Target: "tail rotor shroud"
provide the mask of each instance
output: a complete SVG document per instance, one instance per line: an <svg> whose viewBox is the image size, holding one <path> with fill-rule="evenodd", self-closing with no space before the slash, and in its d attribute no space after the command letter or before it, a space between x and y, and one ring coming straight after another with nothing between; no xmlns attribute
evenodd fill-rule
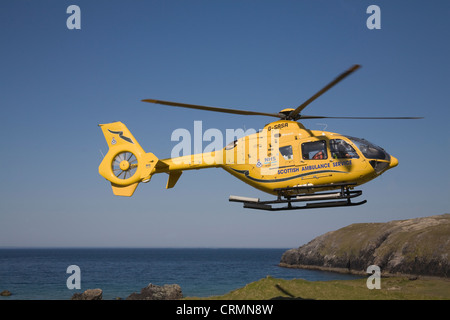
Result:
<svg viewBox="0 0 450 320"><path fill-rule="evenodd" d="M126 151L120 153L116 156L114 158L112 162L112 170L114 174L117 178L125 180L126 179L133 177L136 173L138 166L138 160L136 156L131 152Z"/></svg>
<svg viewBox="0 0 450 320"><path fill-rule="evenodd" d="M113 193L120 196L132 196L137 186L141 182L145 182L149 181L159 160L153 153L146 153L133 136L126 126L120 122L112 122L114 123L102 124L99 125L101 128L109 148L108 152L103 159L99 167L99 173L107 180L111 182Z"/></svg>

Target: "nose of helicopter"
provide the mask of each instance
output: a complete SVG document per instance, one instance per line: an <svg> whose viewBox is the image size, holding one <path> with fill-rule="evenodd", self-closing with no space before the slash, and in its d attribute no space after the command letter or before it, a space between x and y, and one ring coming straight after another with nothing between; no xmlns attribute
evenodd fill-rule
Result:
<svg viewBox="0 0 450 320"><path fill-rule="evenodd" d="M398 159L392 156L391 155L390 165L389 163L389 168L392 168L397 166L399 162Z"/></svg>

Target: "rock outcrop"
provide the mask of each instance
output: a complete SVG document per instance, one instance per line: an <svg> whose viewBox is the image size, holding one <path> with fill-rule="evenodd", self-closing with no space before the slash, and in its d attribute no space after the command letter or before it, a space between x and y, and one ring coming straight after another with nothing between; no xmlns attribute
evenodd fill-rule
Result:
<svg viewBox="0 0 450 320"><path fill-rule="evenodd" d="M183 298L181 287L176 284L167 285L162 286L154 285L150 283L147 287L143 288L140 293L133 293L126 298L126 300L177 300Z"/></svg>
<svg viewBox="0 0 450 320"><path fill-rule="evenodd" d="M72 300L102 300L102 296L103 292L101 289L88 289L81 293L74 293L71 299Z"/></svg>
<svg viewBox="0 0 450 320"><path fill-rule="evenodd" d="M291 249L285 252L281 259L280 266L325 270L367 275L366 271L368 266L373 265L380 267L382 275L398 275L433 276L445 278L450 278L450 214L405 220L394 221L383 223L363 223L353 224L338 230L327 233L316 238L297 249Z"/></svg>
<svg viewBox="0 0 450 320"><path fill-rule="evenodd" d="M4 297L8 296L10 296L13 294L8 290L2 290L4 291L0 292L0 296L6 296Z"/></svg>

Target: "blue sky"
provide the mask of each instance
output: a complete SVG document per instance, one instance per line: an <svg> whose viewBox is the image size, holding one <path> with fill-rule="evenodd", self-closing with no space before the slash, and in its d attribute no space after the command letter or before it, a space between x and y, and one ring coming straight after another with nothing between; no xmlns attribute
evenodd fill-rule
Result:
<svg viewBox="0 0 450 320"><path fill-rule="evenodd" d="M2 116L0 206L0 247L296 247L323 233L357 222L380 222L449 213L449 166L450 65L449 22L450 5L449 1L364 1L358 0L318 1L78 1L1 1L0 6L0 31L2 42L0 53L0 107ZM227 202L230 194L269 198L219 169L184 172L174 189L165 190L167 175L155 175L150 183L140 185L132 198L114 197L108 182L98 174L98 166L108 149L98 124L119 121L124 122L144 149L161 158L169 157L176 142L171 141L171 133L178 128L193 130L194 121L201 120L204 129L261 128L273 119L223 114L145 104L140 99L151 98L197 104L271 112L299 105L339 74L357 62L363 67L308 106L304 114L338 116L424 116L425 120L403 121L308 120L303 122L308 128L332 131L364 138L377 144L399 159L399 166L361 187L367 204L358 207L274 213L246 210L240 204ZM68 30L66 8L73 3L81 8L81 30ZM366 8L373 3L381 8L381 30L368 30Z"/></svg>

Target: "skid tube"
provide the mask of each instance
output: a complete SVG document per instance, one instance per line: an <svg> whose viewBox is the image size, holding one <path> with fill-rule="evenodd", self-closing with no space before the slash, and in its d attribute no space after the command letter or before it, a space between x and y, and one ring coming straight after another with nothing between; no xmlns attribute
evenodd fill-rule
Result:
<svg viewBox="0 0 450 320"><path fill-rule="evenodd" d="M244 208L248 208L271 211L309 209L317 208L340 207L361 205L367 202L367 199L359 202L352 202L351 199L362 195L362 190L349 190L356 184L341 183L343 184L336 184L309 186L292 187L275 189L278 195L276 200L262 201L258 198L250 198L235 196L230 196L229 201L234 202L242 202ZM310 194L291 194L293 193L310 192L314 189L331 188L335 188L340 187L341 191L316 193ZM316 201L312 203L309 202L302 206L291 205L294 203L307 201ZM274 207L271 205L285 204L286 202L287 206L281 207ZM333 201L326 201L328 200L335 200Z"/></svg>

